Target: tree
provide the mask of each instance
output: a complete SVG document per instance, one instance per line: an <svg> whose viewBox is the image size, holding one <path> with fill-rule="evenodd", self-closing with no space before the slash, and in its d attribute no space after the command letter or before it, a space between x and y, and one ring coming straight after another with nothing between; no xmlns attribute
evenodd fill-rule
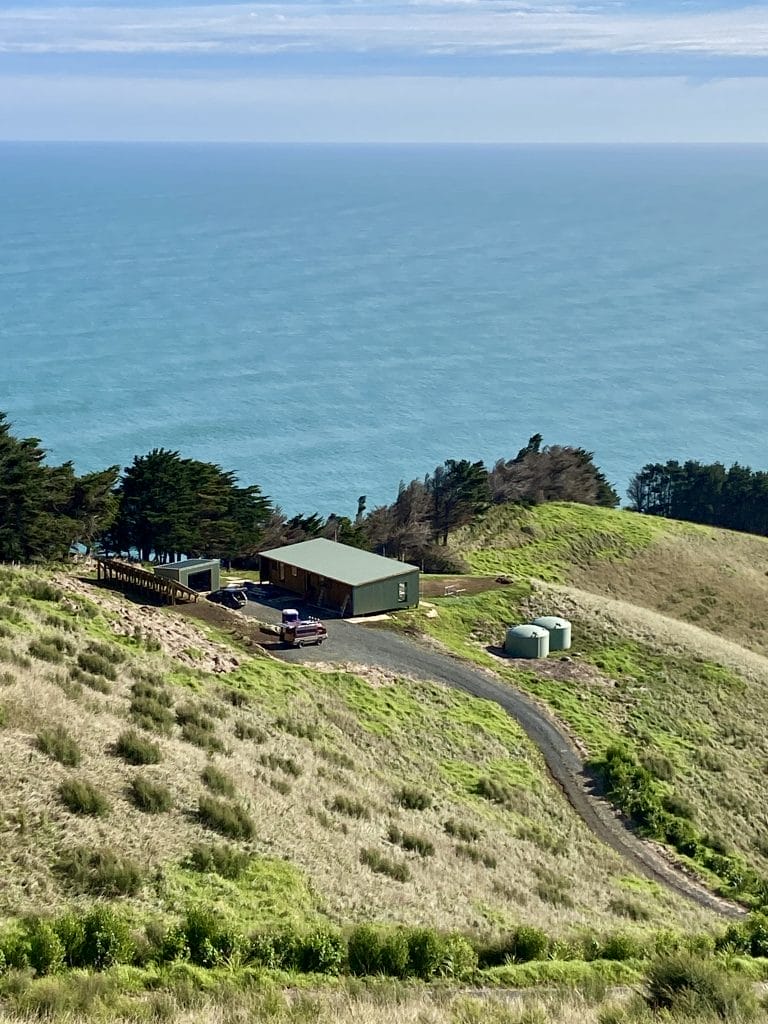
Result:
<svg viewBox="0 0 768 1024"><path fill-rule="evenodd" d="M117 490L119 510L113 529L109 533L107 543L120 551L137 550L142 560L164 561L181 555L232 558L254 549L272 513L271 504L257 486L239 487L234 474L214 464L182 458L178 452L160 448L135 458L131 466L126 468Z"/></svg>
<svg viewBox="0 0 768 1024"><path fill-rule="evenodd" d="M487 471L482 461L471 463L467 460L457 461L449 458L442 466L436 467L434 473L425 479L425 487L431 499L431 518L434 538L446 546L449 532L471 521L473 517L485 511L491 503Z"/></svg>
<svg viewBox="0 0 768 1024"><path fill-rule="evenodd" d="M44 464L45 452L36 438L17 439L11 434L6 415L0 412L0 561L25 561L40 559L58 559L67 556L77 527L67 511L75 480L72 463L50 468Z"/></svg>
<svg viewBox="0 0 768 1024"><path fill-rule="evenodd" d="M619 496L593 461L594 454L578 447L554 445L542 447L542 436L536 433L514 459L507 461L499 460L488 477L493 501L497 503L520 502L535 504L553 501L568 501L612 507L618 504Z"/></svg>

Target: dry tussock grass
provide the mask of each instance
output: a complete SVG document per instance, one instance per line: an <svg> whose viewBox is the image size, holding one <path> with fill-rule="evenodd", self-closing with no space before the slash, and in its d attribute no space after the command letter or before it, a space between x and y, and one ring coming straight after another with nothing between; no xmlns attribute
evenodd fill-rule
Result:
<svg viewBox="0 0 768 1024"><path fill-rule="evenodd" d="M253 693L247 706L235 707L222 696L223 677L199 674L197 682L222 709L215 728L228 747L214 762L234 780L239 797L256 824L256 837L247 847L258 855L292 861L309 877L317 909L338 921L375 920L494 932L522 923L536 923L554 933L624 927L628 922L614 911L616 897L625 893L625 866L615 854L595 840L546 777L540 757L511 722L500 736L484 726L476 702L438 686L398 681L374 671L359 700L375 699L407 710L386 728L369 723L352 699L345 673L305 671L293 690ZM85 690L73 701L53 679L64 670L35 661L31 670L12 668L16 682L3 687L2 700L9 712L9 726L3 730L5 784L0 795L0 871L4 880L0 911L7 914L57 908L72 898L50 869L60 851L75 846L110 847L152 869L180 863L195 843L219 839L198 824L195 811L205 788L200 775L209 759L204 751L182 740L177 726L170 737L157 737L164 754L161 764L135 769L109 751L116 738L126 728L131 686L139 664L161 674L178 666L166 655L145 653L122 662L110 695ZM38 729L63 723L81 747L83 758L76 774L104 791L114 808L104 820L68 814L56 796L59 783L74 772L45 757L34 742ZM641 886L638 898L648 913L647 926L701 927L710 919L704 912L666 893ZM140 771L171 790L175 807L159 820L134 808L126 792L128 782ZM482 833L479 845L497 859L495 870L455 855L456 841L442 830L446 819L465 821ZM472 779L502 775L516 766L522 772L512 810L471 794ZM412 880L403 884L371 871L359 862L363 846L408 861ZM391 823L432 840L435 856L424 858L391 845L385 839ZM403 783L426 788L435 798L427 811L399 809L393 794ZM179 909L162 883L146 887L132 903L147 910ZM326 809L340 792L369 806L371 819L349 818ZM322 735L313 741L276 727L278 716L319 724ZM260 763L262 754L294 760L304 771L291 778ZM235 739L236 720L267 734L266 742ZM176 702L200 700L171 685ZM289 782L290 790L282 794L272 787L277 777ZM327 756L328 747L346 755L335 765ZM28 630L13 641L20 651L29 642Z"/></svg>
<svg viewBox="0 0 768 1024"><path fill-rule="evenodd" d="M576 586L616 600L630 600L633 607L644 606L685 623L691 623L761 654L768 655L768 618L763 614L768 600L768 539L716 529L692 527L675 534L660 535L651 546L626 561L596 561L588 566L574 567L569 577Z"/></svg>

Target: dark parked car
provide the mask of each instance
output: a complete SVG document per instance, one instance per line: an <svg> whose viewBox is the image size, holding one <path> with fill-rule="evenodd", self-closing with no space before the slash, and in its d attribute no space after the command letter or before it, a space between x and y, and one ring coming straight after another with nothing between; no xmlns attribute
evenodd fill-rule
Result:
<svg viewBox="0 0 768 1024"><path fill-rule="evenodd" d="M244 588L238 587L220 589L212 592L207 595L207 599L215 603L218 603L235 610L242 609L245 605L247 601L247 595Z"/></svg>

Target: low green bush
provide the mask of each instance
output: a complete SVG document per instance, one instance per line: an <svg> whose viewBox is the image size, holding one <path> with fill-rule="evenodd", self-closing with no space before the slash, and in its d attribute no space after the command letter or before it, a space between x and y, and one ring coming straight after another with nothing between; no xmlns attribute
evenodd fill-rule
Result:
<svg viewBox="0 0 768 1024"><path fill-rule="evenodd" d="M395 794L395 799L398 804L406 809L422 811L429 809L432 805L432 796L427 792L417 787L411 786L402 786Z"/></svg>
<svg viewBox="0 0 768 1024"><path fill-rule="evenodd" d="M235 929L222 923L220 916L211 911L201 908L192 908L187 911L182 928L190 961L199 966L208 968L231 962L245 953L246 943L244 936Z"/></svg>
<svg viewBox="0 0 768 1024"><path fill-rule="evenodd" d="M227 844L195 844L184 862L184 866L192 870L202 873L216 873L222 877L234 880L242 876L247 869L250 862L250 856L245 852Z"/></svg>
<svg viewBox="0 0 768 1024"><path fill-rule="evenodd" d="M410 852L417 852L420 856L425 857L433 856L435 851L434 843L425 837L403 831L394 824L390 824L387 835L388 841Z"/></svg>
<svg viewBox="0 0 768 1024"><path fill-rule="evenodd" d="M133 695L130 706L130 713L136 724L144 728L164 734L170 734L176 719L169 707L156 696L142 695Z"/></svg>
<svg viewBox="0 0 768 1024"><path fill-rule="evenodd" d="M59 787L59 795L62 802L72 813L102 817L108 815L111 810L110 802L102 792L86 780L68 779L62 782Z"/></svg>
<svg viewBox="0 0 768 1024"><path fill-rule="evenodd" d="M237 804L229 803L206 795L199 798L198 815L201 824L231 839L251 839L255 833L255 824L244 808Z"/></svg>
<svg viewBox="0 0 768 1024"><path fill-rule="evenodd" d="M56 973L64 968L65 958L65 947L60 937L56 932L54 924L50 920L41 918L33 918L26 921L24 927L24 941L29 965L38 976L42 976Z"/></svg>
<svg viewBox="0 0 768 1024"><path fill-rule="evenodd" d="M457 857L470 861L476 864L480 864L489 869L495 869L497 866L497 858L492 854L488 852L471 845L459 843L454 847L454 851Z"/></svg>
<svg viewBox="0 0 768 1024"><path fill-rule="evenodd" d="M63 592L46 581L38 579L32 579L25 582L24 589L27 595L34 600L52 602L59 602L63 596Z"/></svg>
<svg viewBox="0 0 768 1024"><path fill-rule="evenodd" d="M104 694L109 694L112 689L111 683L107 679L100 675L95 675L89 672L85 671L78 665L72 665L69 670L69 674L70 678L74 683L87 686L94 691Z"/></svg>
<svg viewBox="0 0 768 1024"><path fill-rule="evenodd" d="M214 765L208 763L201 774L202 781L211 791L219 795L231 798L235 798L237 791L234 781L229 776Z"/></svg>
<svg viewBox="0 0 768 1024"><path fill-rule="evenodd" d="M344 794L338 794L327 805L329 810L343 814L349 817L368 820L371 815L369 807L361 801L354 798L349 797Z"/></svg>
<svg viewBox="0 0 768 1024"><path fill-rule="evenodd" d="M355 763L354 759L345 753L325 747L321 747L316 750L317 755L336 767L343 769L351 770L355 768Z"/></svg>
<svg viewBox="0 0 768 1024"><path fill-rule="evenodd" d="M444 823L443 827L446 834L454 838L459 839L466 843L474 842L479 840L481 834L478 828L468 823L449 819Z"/></svg>
<svg viewBox="0 0 768 1024"><path fill-rule="evenodd" d="M359 855L360 862L376 873L383 874L399 882L407 882L410 878L410 871L406 863L395 861L387 857L374 848L362 848Z"/></svg>
<svg viewBox="0 0 768 1024"><path fill-rule="evenodd" d="M234 729L235 737L241 740L250 740L259 743L265 742L267 738L267 734L264 730L257 726L239 719L235 722Z"/></svg>
<svg viewBox="0 0 768 1024"><path fill-rule="evenodd" d="M319 726L316 722L307 722L294 718L288 718L278 717L275 723L277 727L285 731L298 738L304 738L314 742L321 734L321 730Z"/></svg>
<svg viewBox="0 0 768 1024"><path fill-rule="evenodd" d="M65 883L78 892L108 897L136 895L145 883L145 870L135 861L116 852L110 848L94 849L86 847L75 847L63 852L56 863L56 870Z"/></svg>
<svg viewBox="0 0 768 1024"><path fill-rule="evenodd" d="M481 967L494 967L509 963L522 963L546 959L550 946L549 937L540 929L533 926L521 925L504 938L482 945L479 950L479 963Z"/></svg>
<svg viewBox="0 0 768 1024"><path fill-rule="evenodd" d="M161 749L156 743L133 728L122 732L116 740L113 749L115 754L131 765L150 765L159 763L162 758Z"/></svg>
<svg viewBox="0 0 768 1024"><path fill-rule="evenodd" d="M129 925L118 912L108 905L99 905L90 910L82 920L82 941L77 950L72 952L76 958L75 966L101 971L105 970L118 964L131 962L135 952L135 945Z"/></svg>
<svg viewBox="0 0 768 1024"><path fill-rule="evenodd" d="M302 775L303 769L293 758L287 757L283 757L274 753L265 753L260 756L260 763L265 766L273 770L279 770L294 777Z"/></svg>
<svg viewBox="0 0 768 1024"><path fill-rule="evenodd" d="M112 661L105 657L101 654L90 651L79 652L77 659L78 664L84 671L96 676L102 676L106 679L114 681L117 677L117 672Z"/></svg>
<svg viewBox="0 0 768 1024"><path fill-rule="evenodd" d="M170 789L165 785L153 781L143 776L137 776L131 782L128 788L129 798L136 808L146 813L162 813L170 810L173 805L173 799Z"/></svg>
<svg viewBox="0 0 768 1024"><path fill-rule="evenodd" d="M749 979L729 972L715 962L701 959L687 954L678 955L658 960L649 969L647 981L647 1003L653 1011L665 1011L673 1015L699 1015L726 1021L746 1021L754 1019L757 1014L757 1000Z"/></svg>
<svg viewBox="0 0 768 1024"><path fill-rule="evenodd" d="M186 703L177 706L175 710L175 715L177 723L182 726L188 725L192 725L204 731L213 731L215 728L215 722L197 705L190 703Z"/></svg>
<svg viewBox="0 0 768 1024"><path fill-rule="evenodd" d="M62 664L65 659L65 653L55 642L53 638L49 637L37 638L31 641L28 647L29 654L38 659L54 664Z"/></svg>
<svg viewBox="0 0 768 1024"><path fill-rule="evenodd" d="M211 753L215 752L219 753L223 752L225 748L223 743L214 732L205 727L192 723L187 723L182 727L181 734L182 739L203 749Z"/></svg>
<svg viewBox="0 0 768 1024"><path fill-rule="evenodd" d="M67 767L77 767L81 760L81 752L77 742L62 725L57 725L51 728L41 730L37 735L37 746L40 751Z"/></svg>

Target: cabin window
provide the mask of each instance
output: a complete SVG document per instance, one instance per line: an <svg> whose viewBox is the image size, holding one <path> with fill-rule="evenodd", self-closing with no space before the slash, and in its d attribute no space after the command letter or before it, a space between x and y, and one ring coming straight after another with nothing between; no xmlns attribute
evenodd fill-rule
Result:
<svg viewBox="0 0 768 1024"><path fill-rule="evenodd" d="M398 601L402 603L407 602L408 598L408 586L407 582L399 582L398 585Z"/></svg>
<svg viewBox="0 0 768 1024"><path fill-rule="evenodd" d="M279 570L279 577L281 581L285 581L285 565L282 563L280 563Z"/></svg>
<svg viewBox="0 0 768 1024"><path fill-rule="evenodd" d="M292 566L292 576L295 577L297 576L298 572L297 568L296 566Z"/></svg>

